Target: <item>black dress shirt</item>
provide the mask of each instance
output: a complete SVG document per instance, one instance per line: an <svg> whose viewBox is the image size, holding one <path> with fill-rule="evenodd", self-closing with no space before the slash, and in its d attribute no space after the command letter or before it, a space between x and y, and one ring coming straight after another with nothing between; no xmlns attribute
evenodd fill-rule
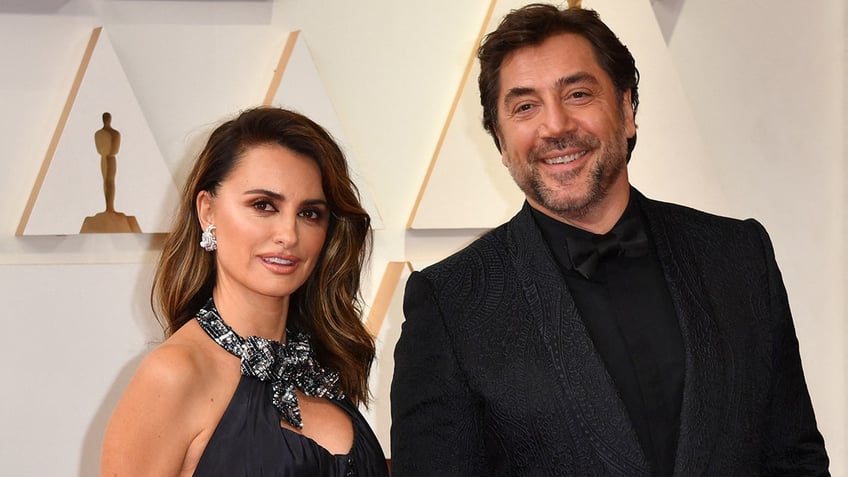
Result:
<svg viewBox="0 0 848 477"><path fill-rule="evenodd" d="M588 280L575 270L568 252L565 237L583 237L590 239L594 234L561 222L533 209L534 219L560 268L589 334L619 392L654 475L669 476L673 474L679 429L684 369L684 353L677 316L644 218L635 201L631 200L621 219L635 216L646 230L650 245L641 256L615 256L602 259L595 273Z"/></svg>

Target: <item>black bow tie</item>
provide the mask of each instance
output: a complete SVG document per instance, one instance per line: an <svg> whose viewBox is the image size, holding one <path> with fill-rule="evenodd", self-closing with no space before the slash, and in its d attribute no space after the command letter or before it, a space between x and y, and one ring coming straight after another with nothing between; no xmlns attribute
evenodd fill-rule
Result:
<svg viewBox="0 0 848 477"><path fill-rule="evenodd" d="M589 279L597 269L600 261L608 257L619 256L634 257L644 255L648 250L649 243L646 233L642 224L636 216L631 216L619 221L609 233L598 235L575 237L567 236L566 241L568 253L575 270L585 278Z"/></svg>

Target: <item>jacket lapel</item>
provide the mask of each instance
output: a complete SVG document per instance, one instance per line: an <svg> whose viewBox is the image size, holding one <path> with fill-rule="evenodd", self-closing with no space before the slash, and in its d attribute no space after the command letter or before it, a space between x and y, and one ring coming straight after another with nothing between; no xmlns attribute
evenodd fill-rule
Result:
<svg viewBox="0 0 848 477"><path fill-rule="evenodd" d="M574 301L559 270L530 213L529 205L525 203L524 208L509 223L509 249L527 304L527 313L538 328L548 352L568 409L564 410L563 423L567 420L581 427L586 436L586 445L592 445L595 456L614 468L618 468L626 475L639 475L647 472L647 463L626 409L600 356L596 350L579 314Z"/></svg>
<svg viewBox="0 0 848 477"><path fill-rule="evenodd" d="M698 262L696 251L691 249L692 241L686 239L688 230L684 224L673 220L672 216L662 210L663 204L650 200L633 190L646 216L678 318L685 352L685 372L680 421L680 430L675 467L675 475L690 475L697 469L707 469L713 448L721 437L720 432L728 409L725 388L728 384L726 364L726 345L713 318L712 306L702 282L703 274Z"/></svg>

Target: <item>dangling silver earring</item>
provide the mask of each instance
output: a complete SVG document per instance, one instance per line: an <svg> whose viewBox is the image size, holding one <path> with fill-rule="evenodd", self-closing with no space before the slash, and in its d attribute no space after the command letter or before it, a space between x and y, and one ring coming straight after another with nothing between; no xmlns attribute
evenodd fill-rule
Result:
<svg viewBox="0 0 848 477"><path fill-rule="evenodd" d="M205 251L210 252L217 250L217 241L215 236L212 232L216 229L215 225L210 224L202 233L201 238L200 245Z"/></svg>

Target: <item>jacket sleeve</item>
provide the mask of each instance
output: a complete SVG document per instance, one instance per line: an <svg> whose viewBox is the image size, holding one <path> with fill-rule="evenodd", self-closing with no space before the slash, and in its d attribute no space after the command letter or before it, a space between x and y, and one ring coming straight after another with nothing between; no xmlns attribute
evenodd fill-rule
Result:
<svg viewBox="0 0 848 477"><path fill-rule="evenodd" d="M828 469L829 461L824 445L823 438L818 429L802 366L798 344L784 284L774 256L773 247L765 229L756 221L750 220L757 227L766 252L769 282L770 306L776 331L773 354L773 379L766 417L768 421L766 428L767 434L762 452L764 475L800 475L811 476L830 475Z"/></svg>
<svg viewBox="0 0 848 477"><path fill-rule="evenodd" d="M392 477L427 476L466 476L487 475L481 429L481 407L472 393L453 348L450 334L440 307L436 293L430 281L421 272L413 272L407 283L404 298L405 321L395 351L395 365L391 391L392 428L391 433Z"/></svg>

